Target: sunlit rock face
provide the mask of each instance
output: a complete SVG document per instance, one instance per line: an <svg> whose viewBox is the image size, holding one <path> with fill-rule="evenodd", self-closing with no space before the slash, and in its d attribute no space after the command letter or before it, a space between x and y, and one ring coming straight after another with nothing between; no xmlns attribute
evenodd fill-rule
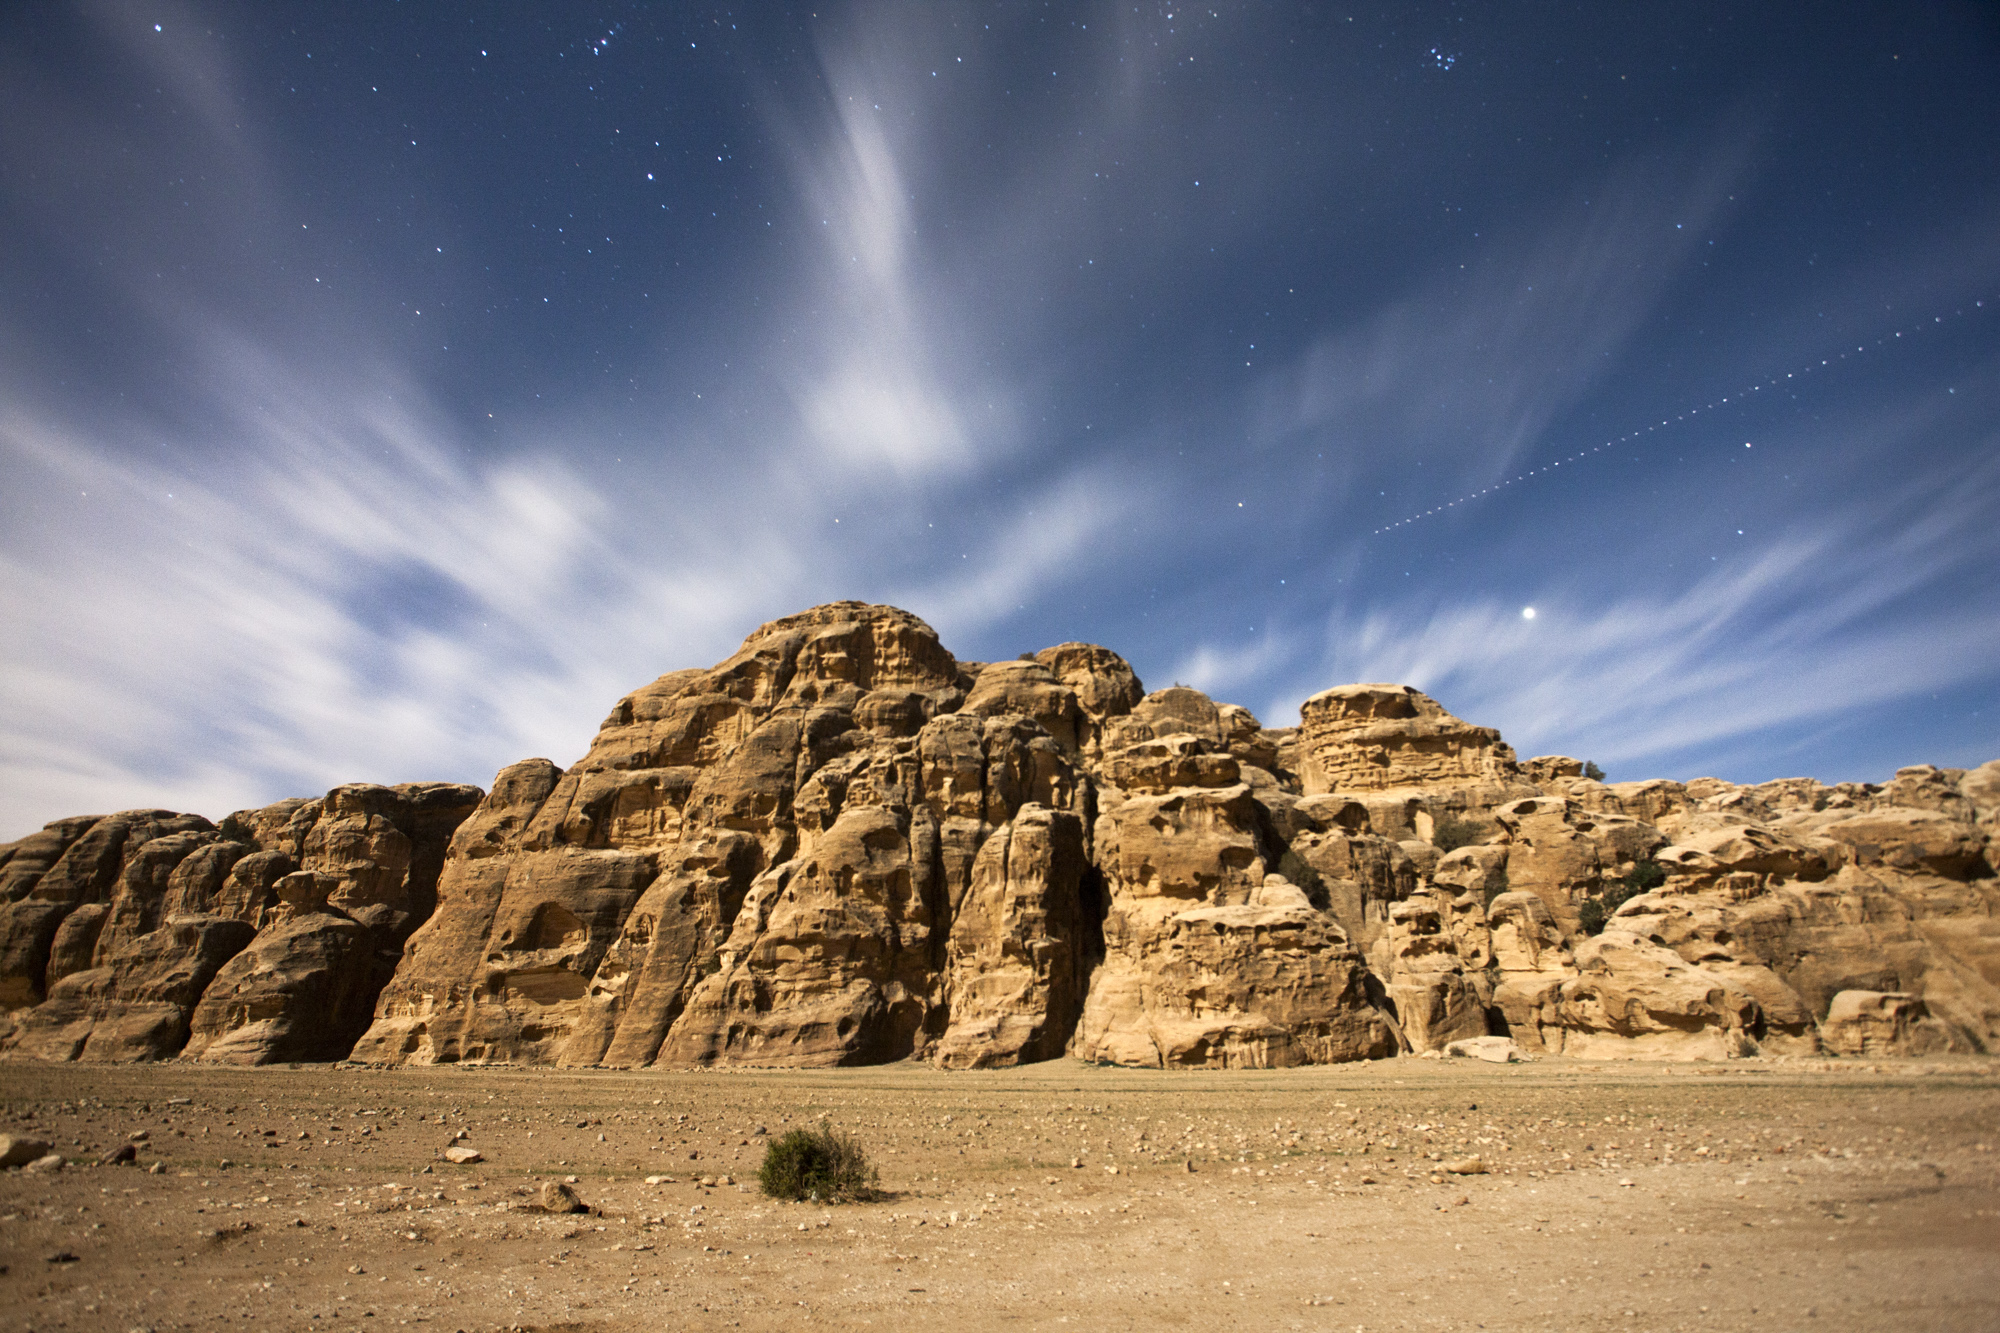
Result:
<svg viewBox="0 0 2000 1333"><path fill-rule="evenodd" d="M218 826L198 815L136 810L96 819L65 820L0 851L10 899L0 909L0 1002L7 1006L0 1056L57 1060L156 1060L184 1054L248 1064L342 1058L370 1021L376 997L393 972L403 941L432 911L448 838L482 798L478 788L453 784L351 785L311 800L292 800L231 815Z"/></svg>
<svg viewBox="0 0 2000 1333"><path fill-rule="evenodd" d="M1361 684L1329 689L1309 698L1301 707L1301 780L1306 793L1381 791L1402 788L1441 788L1473 782L1522 780L1522 769L1495 729L1471 725L1453 716L1428 695L1404 685Z"/></svg>
<svg viewBox="0 0 2000 1333"><path fill-rule="evenodd" d="M1971 771L1912 766L1887 784L1600 782L1590 766L1560 755L1520 762L1495 730L1466 723L1406 685L1353 685L1312 696L1297 728L1267 729L1248 711L1181 686L1150 692L1109 648L1071 642L1002 663L959 662L920 619L891 607L838 602L761 626L717 666L673 671L616 702L585 757L566 771L537 758L509 766L486 794L461 786L347 787L223 820L153 810L62 821L0 850L0 1050L7 1058L424 1063L822 1067L918 1059L965 1070L1060 1058L1156 1067L1269 1067L1429 1053L1461 1038L1507 1034L1532 1056L1712 1059L1764 1053L1876 1054L1991 1049L2000 1039L2000 891L1989 848L2000 819L2000 761Z"/></svg>
<svg viewBox="0 0 2000 1333"><path fill-rule="evenodd" d="M574 1064L725 1063L821 1066L928 1056L969 1067L1060 1055L1080 1009L1099 924L1085 915L1090 785L1079 758L1109 708L1129 708L1137 683L1121 659L1081 644L1055 651L1051 663L959 664L923 622L898 610L844 602L761 626L734 656L707 671L674 673L618 702L586 757L566 773L508 771L451 852L436 918L413 938L356 1058L411 1061L504 1060Z"/></svg>

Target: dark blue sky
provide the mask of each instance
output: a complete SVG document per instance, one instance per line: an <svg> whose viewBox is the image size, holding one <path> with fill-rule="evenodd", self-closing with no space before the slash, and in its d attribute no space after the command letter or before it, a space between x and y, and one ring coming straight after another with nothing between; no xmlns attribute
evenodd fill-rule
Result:
<svg viewBox="0 0 2000 1333"><path fill-rule="evenodd" d="M0 835L64 814L154 803L212 813L353 780L476 780L530 753L571 762L615 697L664 670L716 661L759 621L835 597L895 602L928 618L962 658L988 659L1082 638L1123 651L1150 686L1192 683L1284 726L1308 693L1349 680L1409 681L1521 749L1596 758L1614 776L1884 778L1902 762L1980 763L2000 749L2000 24L1985 5L792 5L100 4L0 10Z"/></svg>

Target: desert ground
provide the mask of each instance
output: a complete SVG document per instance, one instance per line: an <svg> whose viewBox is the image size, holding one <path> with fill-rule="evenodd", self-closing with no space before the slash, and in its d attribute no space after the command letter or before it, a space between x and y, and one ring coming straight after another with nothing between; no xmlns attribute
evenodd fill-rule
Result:
<svg viewBox="0 0 2000 1333"><path fill-rule="evenodd" d="M26 1330L435 1327L439 1329L984 1328L1536 1329L1995 1330L2000 1312L2000 1060L1746 1061L1688 1065L1400 1060L1283 1071L1155 1072L1058 1062L999 1072L945 1073L915 1065L804 1072L571 1071L489 1068L0 1065L0 1132L48 1139L71 1163L61 1170L0 1173L0 1326ZM754 1188L766 1139L823 1117L864 1143L882 1173L877 1201L836 1207L771 1201ZM568 1180L590 1213L540 1212L543 1184ZM478 1163L445 1162L450 1146L476 1148ZM129 1141L135 1162L95 1165Z"/></svg>

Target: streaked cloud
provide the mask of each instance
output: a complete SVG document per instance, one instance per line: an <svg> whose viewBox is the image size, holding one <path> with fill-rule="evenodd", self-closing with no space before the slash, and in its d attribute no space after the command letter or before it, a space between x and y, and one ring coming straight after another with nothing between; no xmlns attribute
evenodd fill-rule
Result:
<svg viewBox="0 0 2000 1333"><path fill-rule="evenodd" d="M0 231L0 616L0 837L62 813L152 803L213 813L353 780L476 780L527 754L573 759L612 700L660 671L718 660L760 621L836 597L905 604L975 659L1085 636L1125 653L1155 686L1180 678L1283 725L1306 694L1351 679L1408 680L1520 743L1634 768L1739 764L1766 740L1993 684L1995 379L1975 329L1920 357L1822 382L1755 427L1783 469L1717 471L1695 437L1517 491L1385 544L1372 528L1654 417L1661 395L1699 399L1906 319L1912 306L1987 290L1996 271L1991 185L1923 196L1871 198L1863 226L1821 199L1866 165L1808 165L1752 54L1702 48L1749 70L1692 116L1650 84L1575 139L1594 75L1573 59L1523 79L1506 53L1522 22L1469 35L1448 74L1393 25L1280 10L1005 9L860 3L755 23L696 50L650 12L583 71L557 48L447 72L331 9L304 23L117 2L55 7L34 32L0 18L0 165L19 182ZM1882 131L1820 119L1831 153Z"/></svg>

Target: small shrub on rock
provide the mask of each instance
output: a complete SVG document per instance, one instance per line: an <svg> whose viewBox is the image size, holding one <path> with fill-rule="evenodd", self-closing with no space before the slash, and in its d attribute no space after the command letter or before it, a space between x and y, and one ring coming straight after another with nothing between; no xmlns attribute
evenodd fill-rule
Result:
<svg viewBox="0 0 2000 1333"><path fill-rule="evenodd" d="M1653 860L1640 860L1628 874L1606 886L1598 895L1587 898L1579 905L1580 928L1587 935L1596 935L1602 932L1609 920L1624 903L1663 885L1667 878L1664 868Z"/></svg>
<svg viewBox="0 0 2000 1333"><path fill-rule="evenodd" d="M763 1193L774 1198L830 1203L865 1201L873 1196L878 1174L857 1141L823 1124L812 1128L791 1130L769 1144L757 1177Z"/></svg>
<svg viewBox="0 0 2000 1333"><path fill-rule="evenodd" d="M1488 835L1487 829L1477 822L1448 815L1435 825L1431 841L1441 853L1448 853L1463 847L1484 842Z"/></svg>

